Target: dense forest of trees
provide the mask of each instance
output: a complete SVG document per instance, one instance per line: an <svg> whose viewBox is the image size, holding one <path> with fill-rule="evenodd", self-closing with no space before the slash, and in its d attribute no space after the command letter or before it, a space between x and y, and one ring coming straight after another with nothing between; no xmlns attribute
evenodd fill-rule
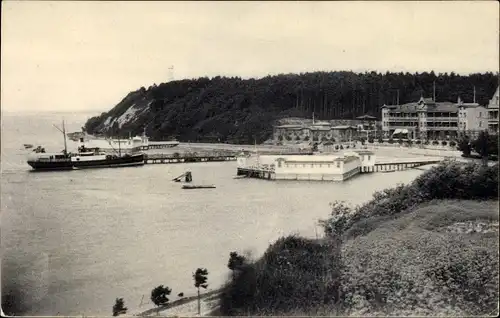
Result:
<svg viewBox="0 0 500 318"><path fill-rule="evenodd" d="M486 106L498 84L498 74L491 73L475 74L464 76L453 73L436 74L432 72L416 73L379 73L375 72L357 73L343 71L341 72L320 72L269 76L259 79L249 79L218 77L175 81L140 89L127 95L121 102L108 112L92 118L83 127L90 133L102 133L115 136L128 136L129 133L140 134L144 128L151 139L164 139L174 137L181 141L214 141L242 143L262 142L271 136L273 123L279 119L287 117L311 117L313 112L316 118L327 120L332 119L351 119L364 114L380 117L380 107L384 104L396 104L399 95L399 103L415 101L421 96L432 97L434 82L437 101L457 101L459 95L464 102L473 102L474 86L476 91L476 102ZM105 124L107 117L117 118L133 105L142 110L140 114L120 126L116 121L113 125Z"/></svg>

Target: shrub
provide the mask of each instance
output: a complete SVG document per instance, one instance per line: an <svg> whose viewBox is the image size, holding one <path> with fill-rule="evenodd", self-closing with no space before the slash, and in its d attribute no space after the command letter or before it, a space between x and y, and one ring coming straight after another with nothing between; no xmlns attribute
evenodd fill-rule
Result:
<svg viewBox="0 0 500 318"><path fill-rule="evenodd" d="M415 142L415 144L420 145L422 143L420 139L417 139Z"/></svg>
<svg viewBox="0 0 500 318"><path fill-rule="evenodd" d="M167 296L170 295L170 294L172 290L168 287L161 285L153 289L151 293L151 301L157 306L163 306L168 304L169 300Z"/></svg>
<svg viewBox="0 0 500 318"><path fill-rule="evenodd" d="M389 144L393 144L394 142L394 141L391 137L388 141Z"/></svg>
<svg viewBox="0 0 500 318"><path fill-rule="evenodd" d="M448 144L447 141L442 141L441 144L442 146L446 146Z"/></svg>
<svg viewBox="0 0 500 318"><path fill-rule="evenodd" d="M400 144L404 143L403 142L403 140L401 138L396 141Z"/></svg>
<svg viewBox="0 0 500 318"><path fill-rule="evenodd" d="M380 137L377 139L378 143L383 143L384 142L383 138Z"/></svg>
<svg viewBox="0 0 500 318"><path fill-rule="evenodd" d="M118 316L121 314L126 314L128 309L129 308L125 307L123 298L116 298L115 304L113 305L112 312L113 316Z"/></svg>
<svg viewBox="0 0 500 318"><path fill-rule="evenodd" d="M437 140L433 140L432 143L432 145L439 145L439 142Z"/></svg>
<svg viewBox="0 0 500 318"><path fill-rule="evenodd" d="M338 295L340 271L340 245L333 241L319 241L293 236L278 239L272 246L270 246L260 260L243 267L233 281L228 284L221 296L220 303L220 310L222 316L245 315L280 315L288 313L296 309L307 311L319 306L335 303L338 299Z"/></svg>
<svg viewBox="0 0 500 318"><path fill-rule="evenodd" d="M374 143L374 138L372 137L371 136L368 140L369 143Z"/></svg>
<svg viewBox="0 0 500 318"><path fill-rule="evenodd" d="M450 141L449 146L454 147L458 144L454 141Z"/></svg>
<svg viewBox="0 0 500 318"><path fill-rule="evenodd" d="M339 146L337 145L335 145L335 150L338 150L339 148Z"/></svg>

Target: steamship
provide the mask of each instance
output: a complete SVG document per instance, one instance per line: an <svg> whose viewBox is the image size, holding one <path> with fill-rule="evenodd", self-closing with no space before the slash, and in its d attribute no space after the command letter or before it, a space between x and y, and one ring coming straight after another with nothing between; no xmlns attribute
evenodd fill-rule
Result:
<svg viewBox="0 0 500 318"><path fill-rule="evenodd" d="M60 153L46 153L45 150L41 151L36 151L29 156L27 163L35 170L70 170L77 169L100 168L122 167L133 166L140 166L144 165L145 155L142 153L126 153L122 154L120 148L113 154L103 152L98 148L86 148L81 138L82 144L78 149L78 153L71 153L67 151L67 147L65 127L63 122L62 129L56 128L64 134L64 150Z"/></svg>

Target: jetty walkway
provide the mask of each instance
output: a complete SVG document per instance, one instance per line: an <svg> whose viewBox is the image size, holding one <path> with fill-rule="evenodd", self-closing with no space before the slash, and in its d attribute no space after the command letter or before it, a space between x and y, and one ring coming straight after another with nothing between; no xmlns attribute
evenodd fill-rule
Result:
<svg viewBox="0 0 500 318"><path fill-rule="evenodd" d="M218 154L214 153L210 154L181 154L175 153L173 154L146 154L144 162L147 164L167 164L182 163L205 162L211 162L232 161L236 161L236 154Z"/></svg>
<svg viewBox="0 0 500 318"><path fill-rule="evenodd" d="M169 164L182 163L205 162L212 162L235 161L242 151L228 150L203 150L192 152L158 153L145 153L145 164ZM263 153L294 155L312 155L312 152L308 151L282 151L278 152L269 150ZM245 153L249 153L249 151L244 151Z"/></svg>

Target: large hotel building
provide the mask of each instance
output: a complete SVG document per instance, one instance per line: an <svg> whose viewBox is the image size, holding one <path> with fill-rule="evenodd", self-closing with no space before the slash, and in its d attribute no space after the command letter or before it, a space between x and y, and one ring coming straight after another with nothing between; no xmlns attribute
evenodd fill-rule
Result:
<svg viewBox="0 0 500 318"><path fill-rule="evenodd" d="M488 120L488 126L490 133L493 133L498 134L499 130L499 104L500 90L500 86L499 86L496 91L493 97L490 101L488 107L488 111L489 115Z"/></svg>
<svg viewBox="0 0 500 318"><path fill-rule="evenodd" d="M436 140L453 139L463 134L476 135L481 131L488 129L488 109L476 103L465 103L459 99L456 103L448 102L437 102L430 98L425 98L421 97L417 102L408 103L401 105L382 105L382 127L385 137L390 137L398 133L413 139L427 139Z"/></svg>

